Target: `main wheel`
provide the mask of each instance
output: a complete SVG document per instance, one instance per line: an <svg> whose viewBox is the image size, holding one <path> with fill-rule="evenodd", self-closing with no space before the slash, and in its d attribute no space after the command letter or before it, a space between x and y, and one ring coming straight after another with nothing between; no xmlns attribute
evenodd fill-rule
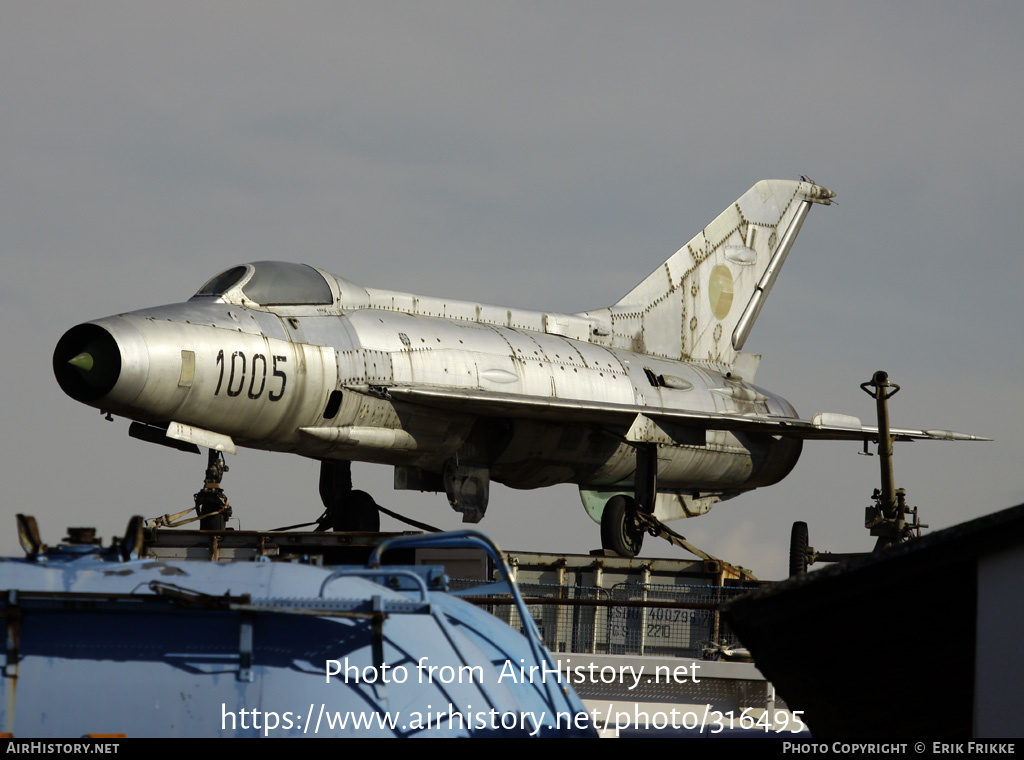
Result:
<svg viewBox="0 0 1024 760"><path fill-rule="evenodd" d="M789 566L789 572L790 576L803 574L807 571L808 563L807 553L809 545L809 536L807 523L798 521L793 523L791 534Z"/></svg>
<svg viewBox="0 0 1024 760"><path fill-rule="evenodd" d="M380 528L380 515L376 503L368 493L358 490L351 490L346 496L342 503L333 507L333 530L340 531L379 532Z"/></svg>
<svg viewBox="0 0 1024 760"><path fill-rule="evenodd" d="M603 548L611 550L622 556L631 558L638 554L642 546L644 535L644 531L635 519L635 502L629 497L622 495L618 495L611 498L605 505L601 521L601 536Z"/></svg>

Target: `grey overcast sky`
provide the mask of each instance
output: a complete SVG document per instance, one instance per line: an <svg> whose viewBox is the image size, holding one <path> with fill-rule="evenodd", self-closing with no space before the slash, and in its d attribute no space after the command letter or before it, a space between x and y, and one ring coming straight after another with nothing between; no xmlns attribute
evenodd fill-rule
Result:
<svg viewBox="0 0 1024 760"><path fill-rule="evenodd" d="M957 429L995 438L992 443L898 443L895 475L935 529L1024 501L1021 209L1024 173L1024 6L1019 3L341 2L7 2L0 31L0 237L4 440L1 552L15 553L14 513L36 514L47 542L56 543L67 525L96 525L107 540L136 512L149 517L186 508L201 483L204 459L129 439L123 418L112 423L61 393L50 371L51 350L65 329L87 319L187 298L211 275L237 262L277 258L317 265L363 285L571 313L613 303L760 178L808 176L838 193L838 207L814 207L745 349L765 355L756 382L787 397L805 417L826 409L873 419L873 404L857 386L881 368L903 387L890 412L899 426ZM810 442L787 481L717 506L709 516L673 525L706 549L770 578L784 575L790 524L804 518L818 549L855 550L871 546L860 521L878 479L876 458L858 457L856 444ZM494 487L484 528L506 549L585 552L600 543L573 486L529 492ZM243 528L270 528L319 515L316 463L288 455L240 451L224 483ZM355 479L382 504L446 528L461 526L441 495L393 492L388 468L362 465ZM677 550L648 538L648 556L677 556Z"/></svg>

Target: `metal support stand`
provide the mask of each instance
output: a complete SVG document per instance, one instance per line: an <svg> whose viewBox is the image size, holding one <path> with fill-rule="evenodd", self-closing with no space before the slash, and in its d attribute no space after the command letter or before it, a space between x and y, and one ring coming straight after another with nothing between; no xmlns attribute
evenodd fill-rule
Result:
<svg viewBox="0 0 1024 760"><path fill-rule="evenodd" d="M875 504L865 508L865 526L876 539L874 552L920 536L922 529L929 527L919 521L918 507L907 507L905 489L895 487L893 460L893 445L887 405L889 399L900 390L900 386L890 382L886 371L876 371L870 380L859 386L875 399L878 428L878 450L881 486L872 493ZM790 574L800 574L816 562L836 562L859 556L866 556L869 552L847 553L817 552L810 546L806 524L799 522L794 524L790 549ZM866 441L864 454L869 455Z"/></svg>
<svg viewBox="0 0 1024 760"><path fill-rule="evenodd" d="M920 534L921 529L928 526L920 524L917 507L907 508L905 489L895 489L893 462L893 439L891 435L887 405L888 400L900 390L900 385L889 382L887 372L877 371L871 380L861 384L861 388L875 399L879 433L878 450L882 488L874 490L872 497L876 504L865 509L865 527L877 538L875 550L898 544Z"/></svg>

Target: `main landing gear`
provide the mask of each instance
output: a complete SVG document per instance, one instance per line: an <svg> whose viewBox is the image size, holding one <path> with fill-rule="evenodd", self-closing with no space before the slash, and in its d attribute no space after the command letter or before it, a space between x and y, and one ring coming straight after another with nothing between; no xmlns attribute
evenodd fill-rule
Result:
<svg viewBox="0 0 1024 760"><path fill-rule="evenodd" d="M754 574L747 569L730 563L706 552L691 544L687 539L664 524L651 512L642 509L632 497L624 494L616 494L605 503L601 521L602 544L604 549L626 558L635 557L641 549L645 533L665 540L670 544L689 552L715 567L734 579L756 581Z"/></svg>
<svg viewBox="0 0 1024 760"><path fill-rule="evenodd" d="M324 514L317 522L317 531L333 530L339 531L379 532L380 528L380 515L378 506L367 492L352 489L351 461L322 461L321 466L319 488L321 499L326 510Z"/></svg>
<svg viewBox="0 0 1024 760"><path fill-rule="evenodd" d="M636 500L624 495L618 495L611 498L605 506L601 519L601 535L602 547L625 557L634 557L641 551L645 529L638 520Z"/></svg>
<svg viewBox="0 0 1024 760"><path fill-rule="evenodd" d="M652 443L639 443L634 445L636 464L634 477L634 496L616 495L605 504L601 519L601 530L602 548L628 558L636 556L642 547L644 535L652 526L659 524L653 518L654 505L657 495L657 445Z"/></svg>

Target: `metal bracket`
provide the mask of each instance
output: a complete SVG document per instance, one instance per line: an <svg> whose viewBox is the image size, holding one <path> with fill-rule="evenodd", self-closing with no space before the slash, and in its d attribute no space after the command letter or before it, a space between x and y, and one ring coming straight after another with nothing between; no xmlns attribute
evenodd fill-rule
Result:
<svg viewBox="0 0 1024 760"><path fill-rule="evenodd" d="M6 609L3 615L5 622L5 660L3 668L3 677L17 678L19 657L18 645L20 641L20 627L21 611L18 605L18 592L14 589L9 589L6 603Z"/></svg>
<svg viewBox="0 0 1024 760"><path fill-rule="evenodd" d="M385 618L383 601L381 595L373 595L371 600L373 615L371 623L371 648L374 667L379 673L383 673L384 664L383 639L383 625ZM387 696L383 678L375 681L373 685L376 697L381 700L386 700Z"/></svg>
<svg viewBox="0 0 1024 760"><path fill-rule="evenodd" d="M253 661L253 629L252 614L243 611L240 615L240 632L238 681L249 682L254 682Z"/></svg>

